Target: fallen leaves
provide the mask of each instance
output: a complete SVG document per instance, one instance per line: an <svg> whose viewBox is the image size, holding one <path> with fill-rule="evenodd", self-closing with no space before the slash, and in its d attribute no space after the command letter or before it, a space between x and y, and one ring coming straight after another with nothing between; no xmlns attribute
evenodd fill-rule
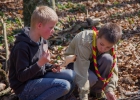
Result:
<svg viewBox="0 0 140 100"><path fill-rule="evenodd" d="M135 92L137 92L139 87L140 87L139 82L140 84L140 73L139 75L140 71L140 52L136 51L139 49L140 44L139 40L140 42L140 37L137 33L137 35L132 35L132 36L128 38L123 40L118 46L118 59L119 75L119 80L118 85L122 87L121 90L126 91L122 93L125 95L122 95L126 98L130 97L135 95Z"/></svg>
<svg viewBox="0 0 140 100"><path fill-rule="evenodd" d="M77 20L81 20L84 21L88 17L87 16L94 19L95 18L100 18L101 20L101 24L103 24L107 22L114 22L120 24L123 30L123 35L122 40L118 45L118 50L117 52L119 72L119 78L117 94L119 95L118 98L123 100L129 98L129 100L131 100L140 99L137 96L139 95L140 81L140 5L139 0L87 0L89 1L83 0L74 0L73 3L79 3L86 6L88 13L86 12L78 11L82 9L81 8L77 8L79 9L74 11L76 12L68 12L68 8L66 9L67 11L57 9L57 13L59 17L61 21L62 19L65 24L67 22L68 18L67 16L75 16ZM64 59L63 55L67 47L66 44L68 45L70 42L72 38L68 38L68 40L67 41L63 41L61 36L58 38L53 38L55 43L62 44L59 42L61 42L65 43L65 47L64 45L52 45L50 46L50 50L52 53L52 63L56 63L61 64ZM6 19L14 17L13 16L13 12L17 13L17 16L19 13L19 17L22 18L22 14L23 12L21 8L22 1L20 0L20 5L18 5L14 6L15 3L7 4L9 3L5 4L2 5L0 2L0 10L6 13ZM9 33L14 29L19 26L11 24L7 29L8 33ZM67 0L59 0L59 2L63 5L67 5ZM58 26L59 27L63 28L64 27ZM15 11L15 7L17 10ZM0 34L2 33L0 30ZM73 5L68 5L70 6L74 5L72 4ZM6 9L6 4L7 6L7 8ZM1 0L4 1L6 0ZM1 25L0 28L1 30Z"/></svg>

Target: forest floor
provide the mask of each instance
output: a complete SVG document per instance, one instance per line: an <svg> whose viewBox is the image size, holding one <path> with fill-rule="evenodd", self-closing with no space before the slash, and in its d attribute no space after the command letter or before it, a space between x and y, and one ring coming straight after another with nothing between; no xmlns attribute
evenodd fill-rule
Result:
<svg viewBox="0 0 140 100"><path fill-rule="evenodd" d="M70 0L60 0L58 1L59 7L58 5L56 11L61 21L67 25L70 20L79 21L77 20L84 21L88 18L94 19L99 18L101 19L99 25L98 23L97 27L109 22L120 24L123 30L123 36L121 42L116 46L118 47L117 52L118 63L119 73L119 79L118 86L116 91L116 95L118 99L119 100L140 100L140 0L71 0L71 2L67 2ZM17 1L19 2L9 3L0 3L0 16L2 12L4 12L5 16L4 20L6 20L7 26L7 34L11 34L15 31L12 31L22 27L23 22L18 19L23 19L22 10L23 6L22 5L22 0ZM55 61L59 63L61 63L63 59L64 59L63 54L69 43L74 35L78 33L79 32L75 32L68 35L67 36L71 35L71 38L65 38L65 41L58 38L58 39L54 38L54 37L50 39L51 44L50 45L50 50L55 57ZM62 30L66 28L65 25L60 25L63 23L59 23L57 26L57 31L62 29ZM6 96L4 96L0 99L5 100L13 100ZM2 34L2 28L0 24L0 34ZM57 37L61 37L61 34L57 34ZM4 49L2 45L0 49ZM10 23L9 21L10 18Z"/></svg>

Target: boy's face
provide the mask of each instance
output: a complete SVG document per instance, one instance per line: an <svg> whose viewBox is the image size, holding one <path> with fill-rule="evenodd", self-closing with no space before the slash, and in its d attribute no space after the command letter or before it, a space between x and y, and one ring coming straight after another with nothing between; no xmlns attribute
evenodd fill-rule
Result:
<svg viewBox="0 0 140 100"><path fill-rule="evenodd" d="M98 38L97 36L97 48L100 53L103 53L108 51L112 48L114 44L111 43L107 41L104 37L103 35L102 37Z"/></svg>
<svg viewBox="0 0 140 100"><path fill-rule="evenodd" d="M53 21L51 21L47 22L44 26L41 22L40 24L39 33L40 33L40 37L45 38L43 39L48 39L54 32L54 26L55 26L57 22Z"/></svg>

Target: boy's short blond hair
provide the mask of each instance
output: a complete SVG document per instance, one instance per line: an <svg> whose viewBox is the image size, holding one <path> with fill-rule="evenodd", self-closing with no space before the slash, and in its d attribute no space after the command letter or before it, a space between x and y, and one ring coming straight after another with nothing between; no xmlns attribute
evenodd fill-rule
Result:
<svg viewBox="0 0 140 100"><path fill-rule="evenodd" d="M47 22L54 21L58 21L58 17L55 11L51 8L47 6L41 5L43 6L40 6L36 7L36 8L33 12L32 16L31 17L31 27L34 28L36 27L34 26L38 23L42 23L44 26Z"/></svg>

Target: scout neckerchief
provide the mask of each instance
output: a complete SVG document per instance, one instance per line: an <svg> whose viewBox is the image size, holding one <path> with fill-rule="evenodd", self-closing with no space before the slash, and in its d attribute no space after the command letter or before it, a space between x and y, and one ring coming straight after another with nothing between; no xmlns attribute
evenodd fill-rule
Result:
<svg viewBox="0 0 140 100"><path fill-rule="evenodd" d="M100 80L104 82L104 85L102 89L103 91L104 89L108 83L110 79L112 76L113 71L115 66L116 61L116 57L114 49L115 48L111 48L111 52L113 57L113 64L107 79L105 79L101 76L97 66L96 53L96 38L97 32L96 28L93 28L93 59L95 71Z"/></svg>

